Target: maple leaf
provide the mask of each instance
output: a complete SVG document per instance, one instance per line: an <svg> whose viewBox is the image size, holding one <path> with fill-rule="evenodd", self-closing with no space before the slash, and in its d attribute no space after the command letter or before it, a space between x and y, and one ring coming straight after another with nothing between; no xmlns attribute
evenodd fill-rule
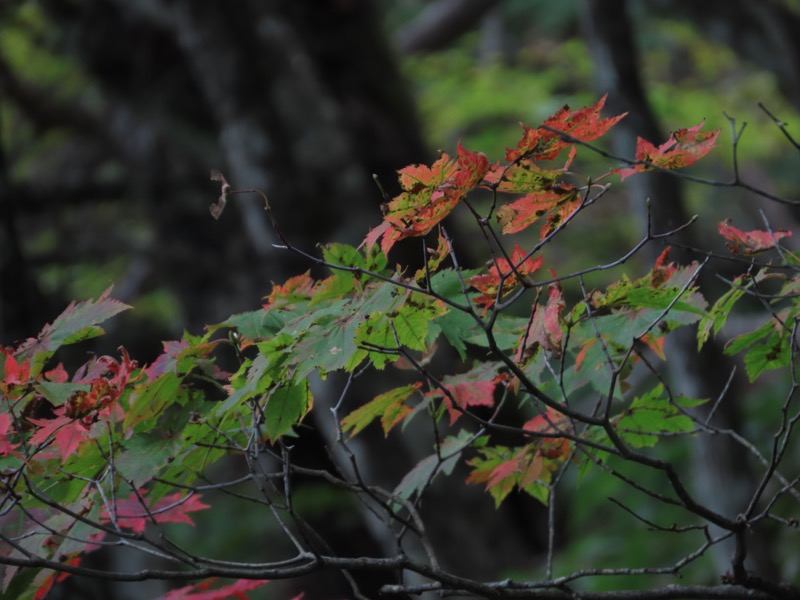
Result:
<svg viewBox="0 0 800 600"><path fill-rule="evenodd" d="M369 252L381 238L384 238L384 243L387 243L386 238L389 237L389 247L394 244L396 235L392 235L400 233L393 229L388 221L385 221L370 230L364 240L359 247L365 246Z"/></svg>
<svg viewBox="0 0 800 600"><path fill-rule="evenodd" d="M18 443L12 443L6 437L14 433L13 425L11 417L8 413L0 413L0 456L6 456L11 455L19 457L15 450L19 445Z"/></svg>
<svg viewBox="0 0 800 600"><path fill-rule="evenodd" d="M68 374L63 365L63 363L59 363L56 367L44 373L44 376L46 380L57 383L62 383L67 382L69 378Z"/></svg>
<svg viewBox="0 0 800 600"><path fill-rule="evenodd" d="M537 415L522 426L524 430L542 434L559 434L568 433L572 431L570 418L551 407L548 407L545 413ZM566 458L571 450L572 442L564 436L544 437L538 447L539 452L546 458L553 460Z"/></svg>
<svg viewBox="0 0 800 600"><path fill-rule="evenodd" d="M5 358L4 367L4 381L6 385L21 385L27 382L30 376L30 359L28 359L18 362L12 354L8 354Z"/></svg>
<svg viewBox="0 0 800 600"><path fill-rule="evenodd" d="M313 295L317 282L310 276L310 272L308 271L300 275L289 278L284 284L273 284L272 290L263 306L265 309L288 306L289 307L299 301L307 300Z"/></svg>
<svg viewBox="0 0 800 600"><path fill-rule="evenodd" d="M510 234L522 231L548 213L567 198L576 195L573 186L559 188L558 190L548 189L529 193L515 201L499 208L496 217L502 228L503 234Z"/></svg>
<svg viewBox="0 0 800 600"><path fill-rule="evenodd" d="M140 490L138 494L134 493L127 499L117 501L115 511L117 524L121 527L129 529L137 533L143 532L147 524L153 521L157 523L173 522L194 525L193 521L187 513L210 508L210 506L202 502L199 494L184 496L179 492L162 498L145 509L142 503L146 494L146 490ZM112 519L107 507L103 507L100 514L101 522L110 522Z"/></svg>
<svg viewBox="0 0 800 600"><path fill-rule="evenodd" d="M542 227L540 234L540 240L544 240L564 224L582 205L582 201L579 195L574 191L561 198L563 199L557 204L555 209L549 213L546 223Z"/></svg>
<svg viewBox="0 0 800 600"><path fill-rule="evenodd" d="M75 452L81 443L89 439L90 426L85 424L82 419L74 419L66 415L69 406L65 405L54 410L55 418L51 419L39 419L29 418L28 420L39 428L31 437L29 441L30 445L37 445L44 444L52 438L55 447L63 463Z"/></svg>
<svg viewBox="0 0 800 600"><path fill-rule="evenodd" d="M411 165L403 168L398 171L398 180L402 189L406 192L416 192L428 189L433 189L449 180L455 172L457 168L456 163L451 160L448 154L442 153L437 161L434 162L430 167L421 164Z"/></svg>
<svg viewBox="0 0 800 600"><path fill-rule="evenodd" d="M479 366L461 374L444 377L441 383L444 390L439 388L430 391L425 394L426 398L442 397L449 415L451 426L462 415L462 411L471 406L493 406L495 389L499 380L496 371L496 367L481 363Z"/></svg>
<svg viewBox="0 0 800 600"><path fill-rule="evenodd" d="M531 452L533 446L529 445L522 448L510 459L502 463L493 469L489 475L487 482L487 488L498 486L510 479L514 485L529 485L538 479L542 472L543 465L541 456L536 452Z"/></svg>
<svg viewBox="0 0 800 600"><path fill-rule="evenodd" d="M505 258L497 259L490 268L488 273L475 276L466 281L482 294L474 299L477 304L487 309L494 305L497 299L499 289L501 298L513 289L518 283L517 273L523 277L531 274L540 268L543 262L543 257L525 259L526 252L516 244L511 255L511 263Z"/></svg>
<svg viewBox="0 0 800 600"><path fill-rule="evenodd" d="M792 236L792 232L787 230L780 230L772 232L761 230L754 230L746 232L730 225L731 219L727 219L719 223L718 229L720 234L726 239L734 243L726 245L732 253L741 253L748 256L757 254L774 248L779 240L783 238Z"/></svg>
<svg viewBox="0 0 800 600"><path fill-rule="evenodd" d="M380 248L386 255L396 242L409 237L418 237L428 233L449 214L466 194L480 184L490 169L490 163L484 154L467 151L459 141L456 160L452 160L446 153L442 153L439 159L429 167L421 164L411 165L398 171L401 193L383 206L384 222L369 232L362 244L369 250L380 240Z"/></svg>
<svg viewBox="0 0 800 600"><path fill-rule="evenodd" d="M226 600L230 598L235 598L239 600L247 600L247 595L245 593L269 583L269 580L246 580L240 579L229 585L215 589L209 589L212 584L218 579L216 578L209 578L209 579L177 589L171 591L164 595L162 600ZM303 593L296 597L292 600L301 600Z"/></svg>
<svg viewBox="0 0 800 600"><path fill-rule="evenodd" d="M564 169L545 169L528 160L521 160L516 164L506 165L494 164L484 177L484 182L487 186L496 188L500 192L525 194L533 192L542 192L553 188L558 180L564 173Z"/></svg>
<svg viewBox="0 0 800 600"><path fill-rule="evenodd" d="M677 268L674 263L668 261L670 251L670 247L666 247L656 260L654 268L651 272L650 276L650 280L653 288L658 288L664 286L676 272Z"/></svg>
<svg viewBox="0 0 800 600"><path fill-rule="evenodd" d="M623 180L635 173L651 170L655 167L663 169L674 170L690 166L707 154L714 148L719 134L719 130L704 132L700 131L705 122L703 121L691 128L680 129L672 133L666 142L657 147L642 138L637 138L636 158L637 164L632 167L616 169L611 173L618 173Z"/></svg>
<svg viewBox="0 0 800 600"><path fill-rule="evenodd" d="M472 152L465 149L459 140L457 147L457 170L453 177L453 184L464 192L470 191L480 184L490 169L490 164L485 154L478 152Z"/></svg>
<svg viewBox="0 0 800 600"><path fill-rule="evenodd" d="M573 112L566 106L544 121L539 128L534 128L521 124L523 131L523 135L516 149L507 148L506 153L506 160L511 163L524 157L533 160L553 160L564 148L573 147L573 143L563 140L558 132L562 132L578 140L587 142L595 139L603 135L628 113L601 119L600 114L607 98L607 93L596 103Z"/></svg>
<svg viewBox="0 0 800 600"><path fill-rule="evenodd" d="M479 449L482 457L471 460L467 463L474 468L466 480L470 484L484 483L498 506L516 486L541 499L542 490L536 490L540 483L547 483L556 465L540 452L535 444L528 444L516 449L499 446Z"/></svg>
<svg viewBox="0 0 800 600"><path fill-rule="evenodd" d="M62 345L73 343L100 335L103 331L96 325L131 307L110 297L112 287L108 287L97 300L89 300L81 302L72 302L52 323L45 326L40 333L37 338L28 340L20 349L27 355L31 356L41 353L44 357L48 356Z"/></svg>
<svg viewBox="0 0 800 600"><path fill-rule="evenodd" d="M556 356L561 356L563 335L560 320L561 314L566 306L561 288L557 283L553 283L548 286L548 301L544 307L535 302L532 307L532 312L526 330L522 336L520 346L517 351L516 358L517 362L521 362L527 356L535 356L540 347Z"/></svg>

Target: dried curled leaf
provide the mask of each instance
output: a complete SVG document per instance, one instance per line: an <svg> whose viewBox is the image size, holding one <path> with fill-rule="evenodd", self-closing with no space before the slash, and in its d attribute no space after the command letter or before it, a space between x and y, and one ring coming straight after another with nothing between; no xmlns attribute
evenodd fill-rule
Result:
<svg viewBox="0 0 800 600"><path fill-rule="evenodd" d="M210 175L210 181L217 181L221 183L221 193L217 201L209 206L209 210L212 217L216 220L220 217L227 203L228 197L231 191L231 187L221 172L216 169L212 169Z"/></svg>

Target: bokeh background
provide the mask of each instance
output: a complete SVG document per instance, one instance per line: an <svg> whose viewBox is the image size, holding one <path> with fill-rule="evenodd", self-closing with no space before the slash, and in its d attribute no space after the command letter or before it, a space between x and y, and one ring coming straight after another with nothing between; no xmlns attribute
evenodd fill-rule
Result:
<svg viewBox="0 0 800 600"><path fill-rule="evenodd" d="M257 306L273 283L307 270L307 264L271 246L276 241L257 197L237 197L217 222L207 212L220 190L209 178L209 169L220 168L234 187L264 189L285 232L299 246L313 252L315 244L335 241L356 244L381 220L381 198L373 173L392 196L395 170L411 163L430 161L439 149L453 153L458 140L496 160L518 139L520 121L535 125L565 104L578 108L608 93L607 114L630 113L602 147L619 156L632 156L637 134L659 144L674 129L699 123L722 130L720 148L691 173L725 183L732 180L732 139L748 123L737 145L739 173L753 186L797 202L797 153L759 103L797 132L800 87L800 2L793 0L624 1L620 0L346 0L198 2L194 0L1 0L0 5L0 343L7 345L33 335L72 300L96 296L113 283L114 296L136 307L113 322L97 353L124 345L143 362L155 357L164 341ZM694 184L650 174L617 186L547 253L549 263L561 272L614 260L644 234L644 200L651 199L653 220L661 232L700 214L684 245L712 239L718 221L729 216L742 228L763 227L759 208L774 227L794 228L798 212L738 188ZM484 576L535 576L545 546L542 510L528 499L514 498L497 514L483 495L454 513L436 534L449 561ZM565 567L669 563L673 550L651 533L618 526L625 515L601 498L627 492L605 483L585 482L579 497L562 497L559 513ZM256 526L241 512L226 523L198 521L198 542L251 554L236 536ZM341 516L342 499L324 489L307 491L308 510L329 520L332 535L351 536L364 525ZM761 404L732 406L730 419L758 439L770 432L761 415L772 391L759 389ZM782 577L797 578L796 554L778 538L764 564ZM466 213L448 222L468 260L479 261ZM615 164L583 151L576 171L603 173ZM720 574L712 559L698 564L694 574L714 582ZM89 586L55 593L101 597L107 591ZM306 581L307 599L334 597ZM624 268L636 275L652 257L644 255ZM684 456L687 461L705 461L703 452ZM712 279L708 295L725 288Z"/></svg>

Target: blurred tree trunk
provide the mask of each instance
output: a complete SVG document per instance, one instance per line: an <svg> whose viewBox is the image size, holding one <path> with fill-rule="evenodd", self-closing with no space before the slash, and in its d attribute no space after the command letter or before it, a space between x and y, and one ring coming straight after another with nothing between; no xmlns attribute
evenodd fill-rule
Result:
<svg viewBox="0 0 800 600"><path fill-rule="evenodd" d="M57 82L33 83L0 61L3 93L41 134L56 130L70 137L63 151L73 153L36 181L12 181L31 196L15 198L19 227L31 229L62 220L61 192L73 182L84 192L108 183L95 175L112 164L119 198L152 230L150 242L133 247L115 239L113 230L94 240L85 222L80 246L73 249L76 260L93 260L118 251L127 254L130 265L136 264L136 285L122 286L131 298L164 284L177 295L185 313L176 330L197 328L255 304L269 289L269 283L308 267L272 248L273 238L258 197L237 197L218 223L209 218L207 207L219 194L219 187L207 181L210 168L219 168L236 188L259 188L268 193L286 234L311 251L314 243L330 241L360 242L369 224L379 223L381 195L370 178L374 172L391 188L395 169L427 157L413 105L386 43L372 2L265 3L123 2L96 0L87 3L44 1L44 13L58 33L50 51L68 55L91 80L92 89L64 101ZM92 197L88 193L75 202L79 212ZM50 197L45 206L36 205L34 198ZM15 314L11 306L3 314Z"/></svg>

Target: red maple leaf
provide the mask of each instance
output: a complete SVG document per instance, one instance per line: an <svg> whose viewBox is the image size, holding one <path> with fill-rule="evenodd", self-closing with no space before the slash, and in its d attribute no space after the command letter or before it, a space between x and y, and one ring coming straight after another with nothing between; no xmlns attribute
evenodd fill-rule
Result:
<svg viewBox="0 0 800 600"><path fill-rule="evenodd" d="M386 254L396 242L405 238L424 235L449 214L457 204L465 192L450 181L458 171L457 161L453 161L445 152L431 167L423 165L411 165L399 171L399 181L403 192L383 206L385 223L369 233L365 241L369 249L381 237L381 250Z"/></svg>
<svg viewBox="0 0 800 600"><path fill-rule="evenodd" d="M485 154L478 152L472 152L465 149L459 140L457 147L457 170L453 177L453 181L454 185L465 192L473 189L481 183L488 172L490 168L490 164Z"/></svg>
<svg viewBox="0 0 800 600"><path fill-rule="evenodd" d="M88 439L91 426L86 424L83 419L75 419L65 415L69 407L66 404L53 410L56 417L52 419L39 419L29 418L28 420L39 428L31 437L29 441L31 445L46 444L52 437L54 446L63 463L75 452L80 444Z"/></svg>
<svg viewBox="0 0 800 600"><path fill-rule="evenodd" d="M177 589L171 591L164 595L163 600L226 600L230 598L235 598L239 600L248 600L246 593L252 590L269 583L269 580L246 580L240 579L229 585L215 589L209 589L212 584L216 581L216 578L209 578L209 579ZM300 600L304 594L300 594L299 596L295 596L294 600Z"/></svg>
<svg viewBox="0 0 800 600"><path fill-rule="evenodd" d="M20 347L21 351L30 356L40 353L51 352L70 340L73 336L85 333L104 321L131 307L110 297L112 288L108 287L97 300L89 300L82 302L73 302L50 324L45 325L37 337L29 339Z"/></svg>
<svg viewBox="0 0 800 600"><path fill-rule="evenodd" d="M542 472L543 468L543 461L541 455L533 450L532 445L526 445L516 452L512 458L494 468L489 476L487 483L487 489L503 484L507 480L511 479L517 486L524 487L531 484L538 479Z"/></svg>
<svg viewBox="0 0 800 600"><path fill-rule="evenodd" d="M760 253L775 247L778 241L783 238L792 236L792 232L787 230L780 230L771 232L762 230L754 230L747 232L741 230L729 224L731 220L727 219L719 223L719 233L726 239L734 244L727 244L730 251L734 253L741 253L748 256Z"/></svg>
<svg viewBox="0 0 800 600"><path fill-rule="evenodd" d="M313 295L314 289L317 283L311 276L309 270L304 273L290 278L283 284L273 284L271 292L267 298L263 307L267 309L286 306L290 306L299 301L303 301L308 299Z"/></svg>
<svg viewBox="0 0 800 600"><path fill-rule="evenodd" d="M5 356L4 367L4 381L6 385L21 385L27 382L30 376L30 359L28 359L18 362L10 352Z"/></svg>
<svg viewBox="0 0 800 600"><path fill-rule="evenodd" d="M464 196L483 182L491 166L485 154L467 151L459 141L456 160L452 160L445 152L432 166L412 165L399 170L399 182L403 191L383 206L384 222L369 232L364 241L369 250L380 240L381 250L387 254L396 242L406 238L425 235L450 214Z"/></svg>
<svg viewBox="0 0 800 600"><path fill-rule="evenodd" d="M433 397L442 396L450 418L451 426L461 415L463 410L470 406L492 406L494 402L494 393L497 383L496 379L477 381L468 374L452 376L445 378L442 384L449 395L439 388L426 393L426 397Z"/></svg>
<svg viewBox="0 0 800 600"><path fill-rule="evenodd" d="M556 205L555 210L551 211L548 215L546 223L542 227L540 233L540 241L545 239L559 228L581 207L582 203L581 197L573 190L562 198L560 202Z"/></svg>
<svg viewBox="0 0 800 600"><path fill-rule="evenodd" d="M524 259L526 254L524 250L516 244L511 255L511 263L504 258L497 259L487 273L470 278L467 282L482 294L474 299L477 304L487 309L494 305L498 297L498 290L501 298L515 287L519 281L517 275L524 277L534 272L540 268L543 262L543 257Z"/></svg>
<svg viewBox="0 0 800 600"><path fill-rule="evenodd" d="M603 135L620 120L624 117L626 113L613 117L601 119L600 114L605 103L607 95L605 95L593 105L585 107L576 111L571 111L567 105L542 123L539 128L532 128L522 124L523 130L523 136L515 149L507 148L506 153L506 160L511 163L521 158L527 158L538 161L543 160L552 160L564 149L573 146L573 142L562 139L558 132L564 133L581 141L591 141Z"/></svg>
<svg viewBox="0 0 800 600"><path fill-rule="evenodd" d="M613 173L618 173L623 180L635 173L651 170L655 167L671 170L675 170L692 165L700 158L709 153L715 146L719 134L719 130L704 132L700 131L705 122L701 122L694 127L678 130L672 133L666 142L657 147L642 138L637 138L636 161L641 163L629 168L616 169Z"/></svg>
<svg viewBox="0 0 800 600"><path fill-rule="evenodd" d="M557 435L573 431L569 417L548 406L546 412L538 415L524 424L522 429L542 434L552 433ZM562 459L567 457L571 449L572 443L567 437L544 437L538 447L540 454L549 459Z"/></svg>
<svg viewBox="0 0 800 600"><path fill-rule="evenodd" d="M522 337L516 356L517 362L521 362L528 355L533 356L540 347L556 356L560 356L563 337L563 333L560 320L561 314L566 306L561 288L557 283L551 283L548 289L548 300L545 306L534 304L532 308L532 313L525 332Z"/></svg>
<svg viewBox="0 0 800 600"><path fill-rule="evenodd" d="M119 527L126 528L138 533L144 531L146 525L154 520L157 523L173 522L194 525L193 521L187 513L210 508L211 507L201 501L199 494L185 496L178 492L162 498L146 508L143 504L146 491L140 489L139 494L132 494L128 499L116 501L115 509L116 521ZM102 522L108 522L112 520L109 512L105 506L101 511L100 518Z"/></svg>
<svg viewBox="0 0 800 600"><path fill-rule="evenodd" d="M15 452L15 448L19 446L19 444L10 442L7 438L8 435L14 433L13 423L11 417L8 413L0 413L0 456L4 456L13 455L19 457L19 455Z"/></svg>
<svg viewBox="0 0 800 600"><path fill-rule="evenodd" d="M523 488L534 483L545 473L546 464L534 444L528 444L517 449L496 448L491 459L483 461L470 461L471 466L476 467L467 478L467 483L473 484L486 483L486 490L492 490L497 500L502 500L516 486Z"/></svg>
<svg viewBox="0 0 800 600"><path fill-rule="evenodd" d="M653 288L658 288L663 286L676 273L677 269L676 265L673 263L668 261L670 250L669 246L662 251L662 252L657 259L654 267L650 275L651 282Z"/></svg>
<svg viewBox="0 0 800 600"><path fill-rule="evenodd" d="M513 202L503 206L497 211L497 219L501 226L503 234L510 234L522 231L548 213L566 198L565 193L574 195L574 189L562 190L545 189L540 191L532 192Z"/></svg>
<svg viewBox="0 0 800 600"><path fill-rule="evenodd" d="M52 369L45 372L44 375L45 379L52 382L61 383L68 382L69 376L63 365L63 363L59 363L56 367Z"/></svg>

